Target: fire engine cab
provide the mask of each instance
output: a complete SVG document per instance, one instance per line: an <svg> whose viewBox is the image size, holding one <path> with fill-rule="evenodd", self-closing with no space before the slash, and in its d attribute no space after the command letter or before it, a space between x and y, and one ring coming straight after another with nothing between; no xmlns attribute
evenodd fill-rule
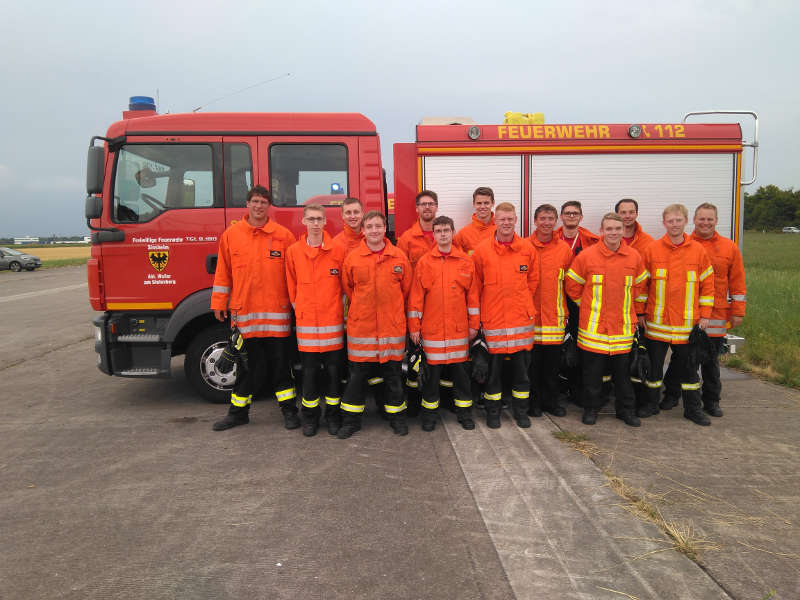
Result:
<svg viewBox="0 0 800 600"><path fill-rule="evenodd" d="M342 229L340 205L346 196L360 197L365 209L390 213L377 131L372 121L357 113L199 113L158 115L150 97L132 97L128 111L101 136L92 137L88 154L86 217L93 236L88 266L90 305L100 313L94 320L99 369L107 374L129 377L170 377L172 357L185 354L184 369L189 382L207 399L226 403L237 372L222 374L214 368L230 333L227 326L216 321L209 308L219 235L246 212L245 197L252 184L266 185L273 193L272 217L298 235L302 233L302 208L307 202L325 205L329 233L334 235ZM482 185L493 188L497 202L512 202L520 214L518 234L531 235L534 209L545 202L559 207L566 200L580 200L584 208L583 226L596 231L601 217L622 197L634 197L640 205L639 222L654 238L662 235L661 212L668 203L680 202L692 209L702 202L712 202L719 207L719 232L740 242L742 225L741 186L755 181L758 122L755 113L745 112L755 120L754 140L744 141L739 123L699 124L686 122L700 113L689 113L682 123L481 125L461 120L455 124L423 121L416 129L416 142L394 144L394 231L398 236L416 220L414 196L422 189L435 190L439 197L438 213L452 217L458 229L471 221L473 189ZM741 182L743 148L753 146L752 180Z"/></svg>

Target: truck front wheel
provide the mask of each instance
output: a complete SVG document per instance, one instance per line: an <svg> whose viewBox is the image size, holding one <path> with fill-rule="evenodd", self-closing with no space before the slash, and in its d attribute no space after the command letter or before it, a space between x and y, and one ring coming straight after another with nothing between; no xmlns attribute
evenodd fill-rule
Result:
<svg viewBox="0 0 800 600"><path fill-rule="evenodd" d="M216 403L226 403L230 401L230 393L235 383L237 376L237 368L226 374L219 373L215 367L228 341L230 334L230 327L220 324L203 329L192 339L187 348L185 357L184 366L186 377L198 393L211 402Z"/></svg>

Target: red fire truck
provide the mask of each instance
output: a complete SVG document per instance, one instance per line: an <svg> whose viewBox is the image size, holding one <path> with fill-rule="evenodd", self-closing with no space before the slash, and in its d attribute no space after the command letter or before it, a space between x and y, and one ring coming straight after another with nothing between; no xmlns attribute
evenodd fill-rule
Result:
<svg viewBox="0 0 800 600"><path fill-rule="evenodd" d="M345 196L360 197L366 210L390 211L378 136L374 124L361 114L202 113L157 115L151 98L133 97L128 111L101 136L92 137L88 154L86 216L92 235L92 254L88 264L90 305L102 313L94 319L99 369L107 374L129 377L169 377L172 357L183 354L186 377L201 394L213 401L226 401L237 373L220 374L214 366L227 340L228 328L214 319L209 307L219 234L244 213L246 191L256 182L270 188L274 197L273 217L299 235L303 205L311 202L325 205L330 233L341 231L340 203ZM691 207L708 200L720 207L720 232L739 240L741 228L741 184L742 158L743 146L757 147L757 120L754 141L744 142L739 124L515 125L418 125L416 142L394 145L394 233L402 233L415 221L414 196L421 189L434 189L439 195L439 214L450 215L459 228L470 221L472 191L479 186L493 187L497 200L515 203L520 215L519 234L530 235L533 211L538 204L578 199L584 204L585 226L596 230L600 218L621 197L634 197L640 202L640 221L652 236L661 236L660 212L667 203L680 202Z"/></svg>

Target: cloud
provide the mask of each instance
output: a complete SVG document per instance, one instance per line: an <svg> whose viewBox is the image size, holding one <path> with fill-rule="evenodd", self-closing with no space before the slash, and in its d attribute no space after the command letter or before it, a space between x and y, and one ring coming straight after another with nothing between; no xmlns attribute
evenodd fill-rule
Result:
<svg viewBox="0 0 800 600"><path fill-rule="evenodd" d="M0 189L4 189L8 188L12 185L14 178L13 172L9 166L0 163Z"/></svg>
<svg viewBox="0 0 800 600"><path fill-rule="evenodd" d="M83 180L79 177L71 176L56 175L51 177L26 182L23 187L26 191L37 192L48 191L57 192L80 193L84 184Z"/></svg>

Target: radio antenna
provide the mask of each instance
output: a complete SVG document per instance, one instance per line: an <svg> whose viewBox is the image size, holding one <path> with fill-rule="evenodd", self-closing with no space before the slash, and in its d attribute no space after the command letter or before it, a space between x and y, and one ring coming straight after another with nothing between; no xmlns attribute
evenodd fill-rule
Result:
<svg viewBox="0 0 800 600"><path fill-rule="evenodd" d="M193 109L192 112L197 112L211 104L230 97L253 88L260 86L264 84L278 80L291 75L291 73L286 73L245 87L226 95L214 99L209 101L204 104Z"/></svg>

